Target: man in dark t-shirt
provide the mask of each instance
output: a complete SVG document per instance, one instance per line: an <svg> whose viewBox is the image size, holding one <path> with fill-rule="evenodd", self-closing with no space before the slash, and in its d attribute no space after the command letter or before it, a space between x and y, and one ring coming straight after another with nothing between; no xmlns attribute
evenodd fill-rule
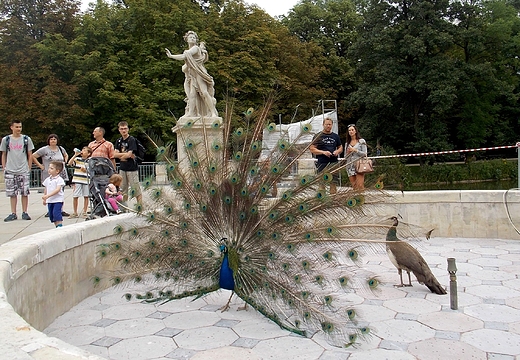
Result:
<svg viewBox="0 0 520 360"><path fill-rule="evenodd" d="M316 155L318 172L321 172L328 164L338 162L338 156L342 153L343 149L339 135L332 132L333 123L331 118L325 118L323 122L323 131L315 136L313 143L310 147L310 150L312 154Z"/></svg>
<svg viewBox="0 0 520 360"><path fill-rule="evenodd" d="M126 203L128 199L128 192L130 187L138 203L141 203L142 199L141 187L139 181L138 166L136 158L137 148L137 143L134 137L129 135L129 127L127 122L121 121L118 125L118 129L122 137L117 140L115 144L115 152L114 157L120 160L119 172L123 179L121 185L121 190L123 194L123 199Z"/></svg>
<svg viewBox="0 0 520 360"><path fill-rule="evenodd" d="M339 135L332 132L333 122L331 118L325 118L323 121L323 131L315 136L311 145L310 148L311 153L315 155L317 159L317 169L318 173L324 170L329 164L338 162L338 157L343 151L343 147ZM331 184L331 193L336 193L335 184Z"/></svg>

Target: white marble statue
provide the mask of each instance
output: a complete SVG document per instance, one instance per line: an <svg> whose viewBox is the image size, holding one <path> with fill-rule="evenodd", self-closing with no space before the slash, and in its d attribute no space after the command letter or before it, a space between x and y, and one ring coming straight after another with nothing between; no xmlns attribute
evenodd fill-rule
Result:
<svg viewBox="0 0 520 360"><path fill-rule="evenodd" d="M172 59L186 61L181 70L185 73L185 79L184 86L186 94L186 100L187 104L184 117L218 117L214 95L214 82L212 76L209 75L204 65L208 58L208 53L203 42L198 43L198 37L196 33L192 31L188 31L184 36L184 38L188 44L188 49L181 54L172 54L169 49L165 49L167 56Z"/></svg>

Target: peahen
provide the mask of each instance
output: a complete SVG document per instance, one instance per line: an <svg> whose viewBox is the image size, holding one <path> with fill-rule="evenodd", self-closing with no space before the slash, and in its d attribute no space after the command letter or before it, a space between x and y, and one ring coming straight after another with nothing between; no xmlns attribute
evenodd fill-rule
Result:
<svg viewBox="0 0 520 360"><path fill-rule="evenodd" d="M261 157L263 131L275 131L275 125L266 121L272 102L271 98L265 107L256 113L250 108L242 118L242 126L231 127L232 109L228 109L225 118L200 126L201 119L178 121L178 141L183 145L177 161L173 159L172 150L157 143L158 160L166 163L170 186L156 186L150 181L144 182L150 201L134 210L147 221L147 225L126 230L119 226L114 230L121 235L117 242L100 246L99 257L113 262L113 271L108 280L117 285L126 281L151 282L150 291L144 294L126 294L128 299L135 296L146 301L169 301L186 297L200 297L220 289L229 289L249 305L285 329L301 335L310 335L322 330L330 343L339 346L351 346L370 332L369 328L357 317L355 308L347 299L349 293L357 291L374 291L380 282L361 267L361 257L365 252L384 251L384 237L389 226L382 223L376 205L389 198L382 190L382 181L364 193L343 187L333 196L326 190L333 178L346 164L338 164L317 175L311 174L290 178L290 171L300 158L309 153L309 145L295 145L301 142L280 140L274 150ZM292 181L291 186L273 196L272 190L277 184ZM298 140L303 137L312 138L310 125L303 125Z"/></svg>
<svg viewBox="0 0 520 360"><path fill-rule="evenodd" d="M429 288L431 292L441 295L447 294L445 288L440 284L431 271L427 263L418 251L409 244L398 239L397 234L398 219L395 216L390 219L393 221L393 226L388 230L386 238L387 241L386 246L388 255L392 263L398 270L400 281L399 287L408 286L412 286L410 272L413 272L420 284L423 284ZM406 270L409 281L407 285L403 284L402 270ZM431 233L431 229L427 236L428 238Z"/></svg>

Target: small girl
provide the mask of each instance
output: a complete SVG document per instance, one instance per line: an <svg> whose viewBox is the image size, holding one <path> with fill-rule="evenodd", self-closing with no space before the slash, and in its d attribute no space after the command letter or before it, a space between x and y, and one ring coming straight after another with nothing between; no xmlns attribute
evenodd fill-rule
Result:
<svg viewBox="0 0 520 360"><path fill-rule="evenodd" d="M109 179L109 183L105 191L105 199L109 202L113 209L118 215L121 211L118 206L116 202L122 202L123 198L122 193L119 189L122 182L122 176L118 174L113 174Z"/></svg>

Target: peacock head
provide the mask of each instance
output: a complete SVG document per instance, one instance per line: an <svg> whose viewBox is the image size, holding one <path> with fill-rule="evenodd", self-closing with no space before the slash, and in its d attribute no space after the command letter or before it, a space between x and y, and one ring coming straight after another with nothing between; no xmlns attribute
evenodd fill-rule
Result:
<svg viewBox="0 0 520 360"><path fill-rule="evenodd" d="M388 218L393 221L392 227L393 226L397 226L399 222L397 217L395 216L390 217L392 218Z"/></svg>
<svg viewBox="0 0 520 360"><path fill-rule="evenodd" d="M227 240L227 238L222 238L221 240L221 244L219 248L220 248L221 253L227 253L228 251L227 244L226 246Z"/></svg>

